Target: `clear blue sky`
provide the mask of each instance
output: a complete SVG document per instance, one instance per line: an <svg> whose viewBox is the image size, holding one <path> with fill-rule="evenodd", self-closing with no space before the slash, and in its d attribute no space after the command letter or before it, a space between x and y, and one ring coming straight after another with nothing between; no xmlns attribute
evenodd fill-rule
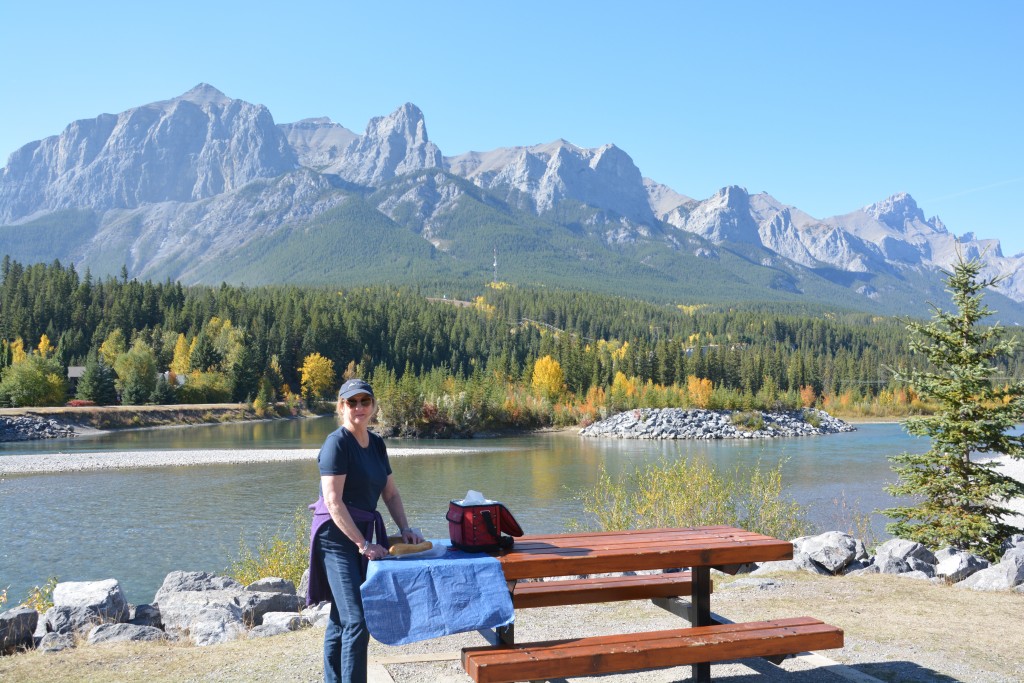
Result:
<svg viewBox="0 0 1024 683"><path fill-rule="evenodd" d="M370 117L387 114L408 100L424 110L429 136L446 155L564 139L587 148L612 142L629 153L643 174L697 199L731 183L768 193L819 218L848 212L903 190L912 194L927 216L939 215L952 232L999 238L1007 255L1024 250L1021 200L1024 196L1024 2L897 2L530 2L320 2L262 3L210 0L152 4L133 2L28 2L0 0L0 38L5 62L0 82L0 158L33 140L59 133L69 122L176 96L205 81L232 97L266 105L278 123L325 115L361 134Z"/></svg>

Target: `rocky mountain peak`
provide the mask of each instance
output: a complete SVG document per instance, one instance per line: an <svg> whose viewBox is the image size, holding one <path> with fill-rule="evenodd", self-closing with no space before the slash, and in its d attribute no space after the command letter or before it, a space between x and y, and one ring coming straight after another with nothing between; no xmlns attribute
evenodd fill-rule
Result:
<svg viewBox="0 0 1024 683"><path fill-rule="evenodd" d="M173 100L176 101L186 101L200 106L209 105L225 106L233 100L216 88L206 83L200 83L185 93Z"/></svg>
<svg viewBox="0 0 1024 683"><path fill-rule="evenodd" d="M337 162L327 169L354 183L374 187L396 176L428 168L443 168L443 159L439 148L429 141L424 117L421 110L413 104L406 103L387 116L373 118L368 123L364 135L354 140L342 154Z"/></svg>
<svg viewBox="0 0 1024 683"><path fill-rule="evenodd" d="M698 204L679 227L699 235L717 244L726 241L757 244L761 244L758 225L751 214L750 197L746 189L736 186L728 186L723 188L707 200Z"/></svg>
<svg viewBox="0 0 1024 683"><path fill-rule="evenodd" d="M69 124L62 133L24 146L15 152L0 175L0 221L13 221L40 211L75 207L99 210L133 208L144 204L168 201L193 201L210 197L242 186L257 178L273 178L296 168L296 157L266 107L228 98L214 87L202 83L176 99L132 108L117 115L105 114Z"/></svg>
<svg viewBox="0 0 1024 683"><path fill-rule="evenodd" d="M882 201L864 208L864 212L880 222L898 231L903 231L906 225L913 222L926 223L925 216L909 193L899 192Z"/></svg>
<svg viewBox="0 0 1024 683"><path fill-rule="evenodd" d="M563 139L557 139L552 142L525 147L502 148L483 153L470 152L446 160L449 170L486 189L497 192L517 204L527 197L536 213L543 214L563 200L572 200L642 224L652 224L654 217L642 176L629 155L615 145L609 144L596 149L581 148Z"/></svg>

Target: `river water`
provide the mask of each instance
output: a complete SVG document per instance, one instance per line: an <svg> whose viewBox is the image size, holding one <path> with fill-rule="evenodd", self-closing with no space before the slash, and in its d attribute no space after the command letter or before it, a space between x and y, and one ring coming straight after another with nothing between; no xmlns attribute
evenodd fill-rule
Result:
<svg viewBox="0 0 1024 683"><path fill-rule="evenodd" d="M131 603L150 602L167 572L177 569L223 572L241 545L289 528L297 510L316 499L318 479L315 456L325 436L336 427L333 417L195 427L138 430L56 441L0 444L0 457L10 454L222 449L293 448L309 451L309 461L152 468L3 476L0 480L0 590L8 585L11 602L21 600L29 588L54 575L65 581L117 578ZM703 455L722 470L757 464L772 468L781 458L787 495L809 507L811 519L823 530L840 528L835 500L844 498L865 513L893 506L896 501L882 490L894 478L887 457L904 451L926 451L929 442L906 435L899 424L861 424L854 433L805 438L747 441L636 441L584 439L570 433L552 433L508 438L442 441L391 440L392 464L411 521L429 538L447 537L445 514L449 500L474 489L508 504L527 533L563 532L567 520L582 516L577 493L594 485L601 465L614 474L651 462ZM884 539L885 517L873 514L874 533Z"/></svg>

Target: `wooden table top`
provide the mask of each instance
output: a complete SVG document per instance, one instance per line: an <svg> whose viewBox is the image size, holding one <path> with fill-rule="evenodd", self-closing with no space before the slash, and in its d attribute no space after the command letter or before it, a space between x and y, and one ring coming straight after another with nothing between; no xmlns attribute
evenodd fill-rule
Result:
<svg viewBox="0 0 1024 683"><path fill-rule="evenodd" d="M513 547L499 556L506 579L512 580L581 574L687 567L723 567L748 563L792 559L793 547L790 542L728 526L708 526L676 529L652 529L571 534L529 535L517 538Z"/></svg>

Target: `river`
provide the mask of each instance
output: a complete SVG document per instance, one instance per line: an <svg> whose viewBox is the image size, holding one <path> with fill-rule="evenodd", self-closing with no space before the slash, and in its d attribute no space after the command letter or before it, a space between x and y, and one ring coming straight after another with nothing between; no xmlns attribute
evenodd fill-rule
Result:
<svg viewBox="0 0 1024 683"><path fill-rule="evenodd" d="M165 575L173 569L224 571L240 546L289 527L297 510L317 497L316 451L335 424L331 417L323 418L130 431L69 439L0 445L0 456L31 453L100 453L121 451L280 448L308 449L308 461L6 475L0 478L0 589L9 586L9 599L19 601L29 588L54 575L65 581L117 578L131 603L150 602ZM507 504L528 533L559 532L583 511L576 494L594 485L601 464L614 474L647 462L702 455L724 470L758 463L771 468L781 459L787 495L809 507L811 519L823 530L838 528L836 499L844 498L865 513L892 506L896 501L882 490L894 478L887 457L903 451L926 451L929 442L906 435L899 424L860 424L857 432L808 438L740 441L633 441L584 439L566 432L491 439L439 441L390 440L392 463L411 521L429 537L447 537L445 514L449 499L462 497L471 487ZM873 514L874 533L884 539L885 517Z"/></svg>

